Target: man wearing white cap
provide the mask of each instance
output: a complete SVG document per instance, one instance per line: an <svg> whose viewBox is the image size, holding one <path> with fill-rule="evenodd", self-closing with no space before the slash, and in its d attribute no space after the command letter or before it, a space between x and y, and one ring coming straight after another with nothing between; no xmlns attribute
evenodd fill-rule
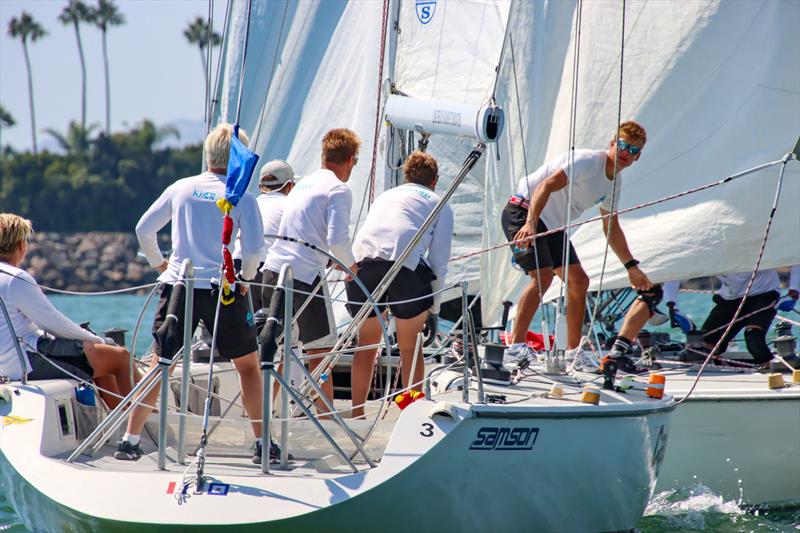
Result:
<svg viewBox="0 0 800 533"><path fill-rule="evenodd" d="M264 232L264 248L261 254L261 262L259 271L263 265L266 255L276 239L268 235L277 235L286 203L287 196L294 186L294 171L288 163L282 160L272 160L263 165L260 171L260 180L259 187L261 194L256 199L262 220ZM257 285L251 286L253 303L257 305L261 305L261 295L263 288ZM241 257L240 244L237 238L233 254L236 271L240 270L239 262Z"/></svg>

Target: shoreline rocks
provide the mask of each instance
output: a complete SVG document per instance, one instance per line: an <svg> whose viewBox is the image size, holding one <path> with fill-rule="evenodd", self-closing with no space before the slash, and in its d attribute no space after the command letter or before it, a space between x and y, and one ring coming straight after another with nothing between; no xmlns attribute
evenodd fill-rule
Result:
<svg viewBox="0 0 800 533"><path fill-rule="evenodd" d="M97 292L128 288L156 282L157 272L149 266L145 258L138 255L139 247L135 234L116 232L62 233L46 232L36 232L31 236L28 253L25 260L21 266L31 273L42 286L58 289L81 292ZM159 235L159 244L162 250L170 250L169 235Z"/></svg>

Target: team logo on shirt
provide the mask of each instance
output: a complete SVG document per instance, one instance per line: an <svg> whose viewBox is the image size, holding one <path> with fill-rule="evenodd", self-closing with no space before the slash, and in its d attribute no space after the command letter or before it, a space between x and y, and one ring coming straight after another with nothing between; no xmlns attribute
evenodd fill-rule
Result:
<svg viewBox="0 0 800 533"><path fill-rule="evenodd" d="M206 191L198 189L194 189L192 192L192 197L195 198L206 201L216 201L216 193L212 191Z"/></svg>
<svg viewBox="0 0 800 533"><path fill-rule="evenodd" d="M419 21L424 25L428 24L432 20L435 11L437 0L416 0L416 13Z"/></svg>

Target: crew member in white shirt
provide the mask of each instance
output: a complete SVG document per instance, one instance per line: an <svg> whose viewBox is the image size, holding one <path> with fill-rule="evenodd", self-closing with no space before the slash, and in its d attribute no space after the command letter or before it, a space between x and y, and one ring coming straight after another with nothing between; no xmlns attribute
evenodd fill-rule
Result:
<svg viewBox="0 0 800 533"><path fill-rule="evenodd" d="M276 240L268 235L277 235L288 195L294 186L294 171L288 163L282 160L273 160L263 165L259 173L259 189L261 193L256 199L261 216L264 233L264 243L259 269L262 267L269 249ZM241 243L236 239L233 254L235 268L240 271L241 265ZM255 305L261 305L262 288L255 284L251 289L251 296Z"/></svg>
<svg viewBox="0 0 800 533"><path fill-rule="evenodd" d="M607 215L617 208L612 204L612 188L615 182L614 205L621 194L621 179L618 173L639 159L646 140L646 131L637 122L629 121L621 124L608 150L574 150L548 162L529 175L520 180L517 190L503 210L501 222L508 241L523 241L511 246L515 261L531 279L521 294L512 331L511 345L505 357L523 367L534 354L525 344L528 327L540 303L540 296L549 288L554 274L563 280L568 275L567 310L567 348L575 348L579 346L589 280L570 242L568 260L562 254L566 234L562 231L529 241L536 234L565 227L569 208L573 221L591 206L599 205L601 215ZM653 285L641 269L630 250L616 213L603 219L604 232L608 235L609 245L626 268L631 286L639 291L649 291ZM569 184L572 180L571 205L568 205Z"/></svg>
<svg viewBox="0 0 800 533"><path fill-rule="evenodd" d="M328 251L356 272L357 268L350 246L349 229L352 194L347 182L358 159L360 140L353 131L341 128L328 131L322 139L321 168L297 182L288 196L277 234L311 244L320 249ZM301 243L279 238L268 250L264 267L263 284L275 286L282 266L288 263L292 267L295 289L308 293L315 292L309 304L297 318L299 337L307 354L313 356L327 352L335 345L337 338L333 313L326 282L320 283L321 277L328 260L326 256ZM322 383L323 390L331 401L333 397L333 380L329 378ZM296 314L308 296L298 292L293 299ZM273 290L265 286L262 296L262 305L268 308ZM312 370L318 367L324 357L311 357L308 361ZM325 410L324 404L318 400L317 405L320 410Z"/></svg>
<svg viewBox="0 0 800 533"><path fill-rule="evenodd" d="M780 298L780 282L776 269L770 269L757 272L740 314L740 318L734 323L730 331L721 344L716 354L724 352L729 342L743 329L747 350L753 357L756 364L766 363L772 359L772 353L766 342L766 334L777 312L776 308L785 309L792 309L797 300L800 287L800 266L791 266L789 286L786 297ZM703 338L705 347L710 351L715 347L734 315L746 291L751 272L745 272L736 274L717 276L721 283L721 287L713 297L714 305L702 327L706 333ZM757 311L753 316L744 317Z"/></svg>
<svg viewBox="0 0 800 533"><path fill-rule="evenodd" d="M28 380L67 379L73 378L61 369L84 379L93 379L100 390L100 395L109 408L115 408L131 389L129 354L124 348L109 344L104 339L77 325L57 310L45 296L33 277L20 267L28 249L28 241L32 232L31 222L14 214L2 213L0 217L0 297L5 302L14 331L21 344L24 362L20 362L12 334L5 320L0 317L0 375L13 380L20 380L25 373Z"/></svg>
<svg viewBox="0 0 800 533"><path fill-rule="evenodd" d="M441 198L434 192L438 178L438 166L433 156L416 150L408 157L403 167L406 183L382 193L374 202L364 223L355 238L353 248L358 267L358 278L372 293L395 262L406 249ZM443 287L451 252L453 225L453 212L447 204L423 236L379 302L385 302L379 307L384 314L388 306L395 319L398 345L401 353L401 365L404 387L420 383L424 375L424 365L421 354L414 354L416 338L429 316L433 317L430 329L434 334L442 294L432 295ZM378 348L356 350L351 371L353 417L363 417ZM381 343L382 330L374 309L359 331L358 348ZM346 283L348 301L362 304L368 300L359 286L353 281ZM351 315L355 316L361 305L347 304ZM410 376L414 357L417 357L414 376ZM414 389L421 390L418 384Z"/></svg>
<svg viewBox="0 0 800 533"><path fill-rule="evenodd" d="M207 137L204 144L208 172L182 179L170 185L142 216L135 228L139 243L151 266L161 272L158 280L164 283L152 330L154 334L165 320L172 287L178 279L181 265L185 259L190 259L194 268L195 283L191 329L195 330L200 319L209 328L214 327L219 287L211 284L211 278L218 278L220 274L223 222L223 216L215 202L225 196L227 167L233 126L223 123L214 128ZM238 282L239 294L235 294L234 303L220 306L217 326L216 347L220 356L215 361L231 361L239 375L243 403L257 441L253 460L260 462L262 388L254 321L246 298L247 286ZM251 280L255 277L263 244L263 226L255 197L249 192L243 195L230 214L233 221L233 235L238 235L242 254L240 279ZM115 458L134 461L140 457L139 436L151 409L144 405L138 405L130 416L126 433L119 443ZM169 259L165 259L157 245L156 233L170 222L173 248ZM159 391L157 387L141 400L150 406L156 402ZM246 146L249 141L244 131L239 129L239 138ZM184 317L180 317L178 329L182 330ZM156 338L156 354L161 352ZM158 358L154 357L152 365L158 364ZM270 449L271 456L277 455Z"/></svg>

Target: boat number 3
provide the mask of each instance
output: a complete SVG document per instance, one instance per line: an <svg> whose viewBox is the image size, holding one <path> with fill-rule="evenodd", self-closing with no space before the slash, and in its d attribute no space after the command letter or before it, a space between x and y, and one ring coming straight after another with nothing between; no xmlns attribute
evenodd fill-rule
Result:
<svg viewBox="0 0 800 533"><path fill-rule="evenodd" d="M433 424L429 423L423 423L422 426L423 429L419 434L424 437L432 437L433 435Z"/></svg>

